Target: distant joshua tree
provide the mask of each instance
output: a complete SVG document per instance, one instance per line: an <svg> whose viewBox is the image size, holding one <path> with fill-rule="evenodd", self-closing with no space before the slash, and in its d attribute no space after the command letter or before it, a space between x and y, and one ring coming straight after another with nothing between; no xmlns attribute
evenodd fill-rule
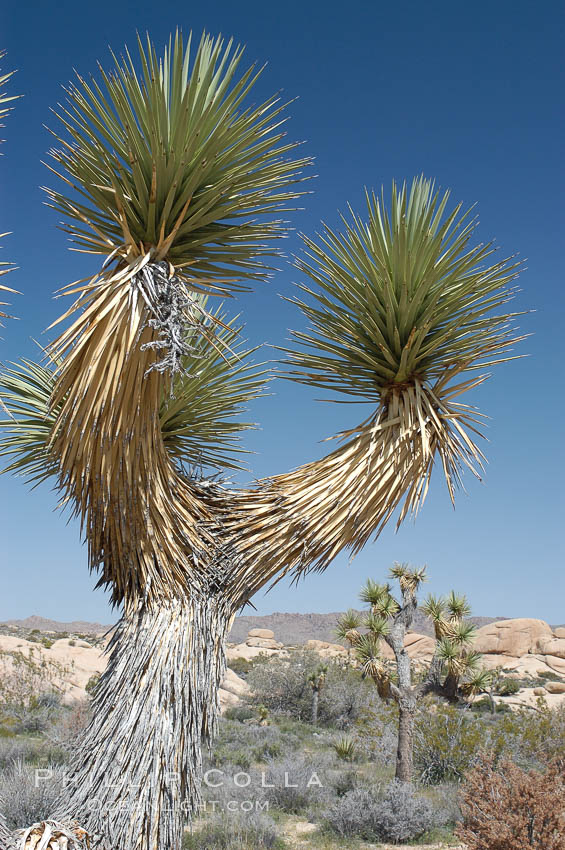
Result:
<svg viewBox="0 0 565 850"><path fill-rule="evenodd" d="M318 720L319 696L324 685L328 669L328 664L320 664L315 671L311 673L308 679L312 689L312 701L311 720L312 724L317 724Z"/></svg>
<svg viewBox="0 0 565 850"><path fill-rule="evenodd" d="M406 632L411 626L417 607L417 592L425 577L426 568L412 569L406 564L395 564L390 571L390 577L398 581L401 593L401 602L391 594L391 584L379 584L369 579L360 594L360 599L371 607L366 615L350 610L338 621L337 636L348 641L364 675L373 679L382 700L395 700L399 711L398 741L396 765L396 779L411 783L413 770L413 747L414 721L418 705L427 694L433 693L451 702L483 691L488 685L490 673L480 668L481 655L471 649L476 627L463 619L470 615L470 608L464 596L458 596L452 591L446 598L429 595L423 606L423 611L433 622L436 640L434 656L423 681L413 685L413 665L404 645ZM383 639L394 652L395 662L390 662L383 658L381 647Z"/></svg>

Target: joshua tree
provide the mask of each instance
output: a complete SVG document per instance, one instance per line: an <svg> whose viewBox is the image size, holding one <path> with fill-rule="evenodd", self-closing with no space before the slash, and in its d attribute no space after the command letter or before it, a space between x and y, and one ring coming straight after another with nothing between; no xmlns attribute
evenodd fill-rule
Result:
<svg viewBox="0 0 565 850"><path fill-rule="evenodd" d="M447 598L429 596L422 609L433 621L436 637L436 647L430 667L422 682L414 684L411 659L405 648L405 636L412 623L417 607L417 592L421 583L425 580L425 569L411 569L405 564L395 564L390 571L390 577L398 581L401 593L401 602L391 594L391 584L379 584L369 579L360 594L360 599L371 607L366 615L357 615L350 610L338 621L338 636L348 639L364 674L375 682L380 697L384 700L393 700L398 704L399 717L396 778L404 783L412 780L414 719L419 704L427 694L433 693L452 702L483 690L490 674L479 667L481 655L471 650L476 627L463 619L471 613L466 598L451 592ZM383 639L394 652L394 667L382 654Z"/></svg>
<svg viewBox="0 0 565 850"><path fill-rule="evenodd" d="M315 725L318 721L319 695L324 685L329 666L325 664L320 664L317 668L308 678L310 684L312 689L312 701L311 722Z"/></svg>
<svg viewBox="0 0 565 850"><path fill-rule="evenodd" d="M236 81L241 51L204 36L192 64L179 35L159 61L152 44L140 49L143 76L138 78L129 53L101 83L79 79L60 115L68 133L53 153L69 194L49 190L50 203L67 218L69 231L80 249L107 257L97 277L68 287L79 296L66 315L73 321L48 350L48 363L13 366L2 378L5 401L17 421L4 421L3 453L12 455L11 469L35 480L54 474L64 500L81 517L91 565L124 613L110 646L110 660L93 700L93 719L79 746L72 786L58 815L79 819L107 850L179 850L184 818L198 806L202 739L213 734L218 706L218 689L225 663L224 640L234 614L265 584L281 575L325 568L342 548L358 551L401 505L400 520L423 501L435 458L439 456L452 495L462 466L480 464L481 455L466 431L474 430L475 414L452 399L485 378L456 376L495 361L513 342L508 318L491 311L506 300L518 265L502 261L485 268L492 247L470 247L472 227L459 207L444 217L448 196L439 197L422 178L410 190L394 188L391 216L375 198L369 198L369 224L355 217L342 236L327 231L320 244L305 240L309 255L298 267L315 282L314 307L298 302L315 329L296 336L303 345L289 355L288 377L374 401L375 414L345 435L345 444L323 459L260 482L250 490L231 488L197 472L232 463L228 450L238 426L225 422L243 403L261 393L264 375L243 365L229 325L198 294L227 295L268 274L269 239L283 235L284 225L272 217L299 193L305 159L285 159L294 148L279 131L282 108L274 98L255 108L240 105L257 76L252 68Z"/></svg>

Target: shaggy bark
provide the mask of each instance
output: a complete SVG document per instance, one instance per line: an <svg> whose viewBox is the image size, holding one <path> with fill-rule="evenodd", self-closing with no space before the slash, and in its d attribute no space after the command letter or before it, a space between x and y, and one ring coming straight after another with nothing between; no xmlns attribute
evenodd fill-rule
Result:
<svg viewBox="0 0 565 850"><path fill-rule="evenodd" d="M398 700L399 714L399 719L397 753L395 777L398 781L409 783L412 781L413 769L413 753L414 721L416 709L416 701L411 694L402 694Z"/></svg>
<svg viewBox="0 0 565 850"><path fill-rule="evenodd" d="M0 850L7 850L11 838L11 834L6 825L4 816L0 812Z"/></svg>
<svg viewBox="0 0 565 850"><path fill-rule="evenodd" d="M199 806L202 768L202 741L209 741L214 731L219 708L218 690L225 668L224 642L230 624L231 608L220 599L212 600L196 595L133 611L122 619L110 645L110 661L95 694L92 720L83 737L72 763L78 766L69 776L69 783L60 814L65 818L79 818L82 824L94 837L94 846L103 850L134 848L141 850L180 850L184 824Z"/></svg>

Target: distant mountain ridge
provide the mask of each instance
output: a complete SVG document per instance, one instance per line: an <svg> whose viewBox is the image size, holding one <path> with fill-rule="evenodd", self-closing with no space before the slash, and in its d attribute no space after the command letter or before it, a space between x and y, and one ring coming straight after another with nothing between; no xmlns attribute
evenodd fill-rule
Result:
<svg viewBox="0 0 565 850"><path fill-rule="evenodd" d="M228 638L229 642L238 643L244 642L250 629L259 628L270 629L274 632L276 640L286 645L300 645L311 639L336 642L335 630L337 621L342 612L320 613L294 613L276 612L268 615L243 615L236 617ZM0 627L15 628L25 633L35 629L41 632L93 635L104 633L113 626L79 620L68 622L61 622L45 618L38 615L33 615L24 619L13 619L0 623ZM412 628L415 632L432 635L433 631L430 621L418 609ZM472 617L471 619L478 627L509 618Z"/></svg>
<svg viewBox="0 0 565 850"><path fill-rule="evenodd" d="M337 621L343 612L319 613L307 613L303 614L275 612L269 615L243 615L236 617L228 638L229 642L240 643L246 640L248 630L256 628L263 628L270 629L274 632L276 640L286 645L302 644L311 639L333 642L338 642L335 633ZM411 629L421 634L433 636L433 628L431 622L419 609L415 616ZM510 618L504 617L472 617L469 619L479 627L495 622Z"/></svg>
<svg viewBox="0 0 565 850"><path fill-rule="evenodd" d="M112 626L80 620L68 622L62 622L44 618L38 615L33 615L24 619L13 619L2 622L0 626L12 626L26 631L30 631L36 629L42 632L65 632L83 634L96 634L107 631Z"/></svg>

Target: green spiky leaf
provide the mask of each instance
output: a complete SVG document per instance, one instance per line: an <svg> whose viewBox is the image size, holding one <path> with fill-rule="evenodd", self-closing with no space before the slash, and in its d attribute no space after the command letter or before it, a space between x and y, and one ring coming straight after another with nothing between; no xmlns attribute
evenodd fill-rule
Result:
<svg viewBox="0 0 565 850"><path fill-rule="evenodd" d="M379 640L383 639L390 631L390 626L387 619L377 614L370 613L365 620L365 626L372 635Z"/></svg>
<svg viewBox="0 0 565 850"><path fill-rule="evenodd" d="M159 415L165 446L173 459L180 465L236 469L243 468L240 456L246 452L237 445L241 432L255 427L237 418L250 400L264 394L267 372L251 362L250 357L256 349L246 350L237 341L239 330L235 325L235 319L227 323L219 307L202 325L211 327L208 336L199 328L191 341L192 353L183 360L184 372L177 376L173 385L173 394L163 395ZM57 468L50 458L48 449L58 410L49 404L55 383L54 364L39 365L27 359L0 372L0 396L11 417L0 421L0 457L12 457L5 470L19 474L35 484L57 474ZM217 318L222 324L212 334L212 326L217 327ZM199 302L204 306L206 299L199 295Z"/></svg>
<svg viewBox="0 0 565 850"><path fill-rule="evenodd" d="M350 220L342 217L344 230L341 234L326 227L318 242L304 237L306 255L295 263L314 286L299 285L307 300L293 299L311 324L309 330L292 333L300 347L296 350L286 349L290 369L287 378L378 403L392 389L416 380L433 385L450 368L454 373L479 368L508 359L506 353L516 340L512 327L513 314L501 312L513 293L507 286L516 278L521 263L509 258L487 265L496 250L492 243L471 245L476 222L460 203L448 212L449 191L440 196L432 182L421 177L414 180L411 188L393 186L390 210L386 209L384 195L367 194L368 221L364 221L350 209Z"/></svg>
<svg viewBox="0 0 565 850"><path fill-rule="evenodd" d="M67 230L80 250L117 257L127 261L151 251L152 260L167 260L193 280L225 292L243 288L232 279L235 271L238 279L265 276L265 257L274 252L264 243L286 232L278 215L288 209L287 202L300 195L301 170L310 160L287 158L297 143L288 142L282 129L285 105L275 95L257 106L245 106L245 100L261 72L253 65L237 77L244 49L204 33L192 58L190 36L186 45L179 31L160 57L148 36L145 47L138 38L140 71L127 50L122 60L114 56L114 70L108 74L100 67L100 78L88 81L81 77L67 89L68 101L56 112L67 132L56 138L59 146L50 152L56 163L54 170L69 187L68 193L47 188L50 204L65 216Z"/></svg>
<svg viewBox="0 0 565 850"><path fill-rule="evenodd" d="M472 613L472 609L465 596L461 594L457 594L452 590L448 595L446 601L446 607L451 618L455 620L461 620L468 616Z"/></svg>
<svg viewBox="0 0 565 850"><path fill-rule="evenodd" d="M358 630L362 624L362 618L359 613L351 609L347 609L349 610L338 619L335 631L336 637L342 640L346 640L350 642L358 638Z"/></svg>

